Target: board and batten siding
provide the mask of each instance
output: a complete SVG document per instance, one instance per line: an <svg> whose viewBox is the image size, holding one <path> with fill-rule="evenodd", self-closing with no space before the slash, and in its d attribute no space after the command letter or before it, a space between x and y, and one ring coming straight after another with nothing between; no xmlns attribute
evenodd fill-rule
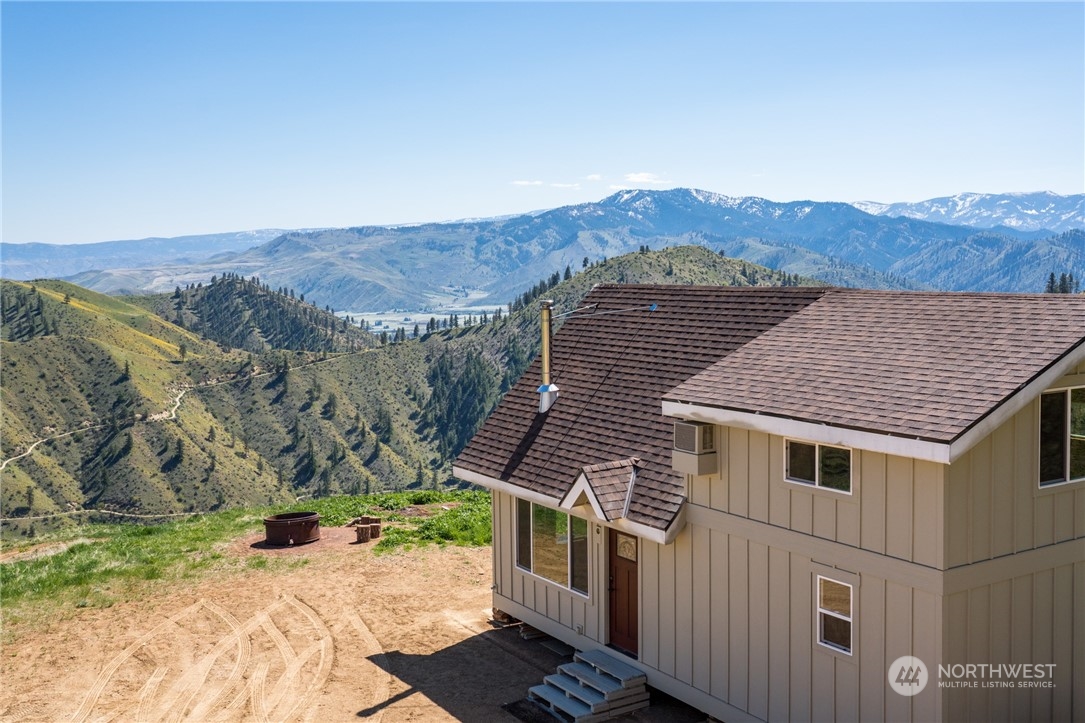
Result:
<svg viewBox="0 0 1085 723"><path fill-rule="evenodd" d="M943 599L945 664L968 663L1053 665L1053 688L968 688L946 689L943 693L943 719L953 721L988 721L1041 720L1085 722L1085 564L1085 560L1034 571L948 595Z"/></svg>
<svg viewBox="0 0 1085 723"><path fill-rule="evenodd" d="M516 610L502 601L508 600L526 609L536 612L577 636L582 636L593 641L604 642L606 620L605 599L603 585L606 562L605 536L600 525L589 520L588 596L581 595L517 567L515 558L516 552L516 497L495 490L492 494L493 516L493 567L495 606L516 615ZM535 626L574 645L567 635L560 635L546 624Z"/></svg>
<svg viewBox="0 0 1085 723"><path fill-rule="evenodd" d="M720 427L720 474L694 479L689 488L689 499L693 504L937 569L943 569L944 465L876 452L852 449L852 495L785 481L785 437L731 427Z"/></svg>
<svg viewBox="0 0 1085 723"><path fill-rule="evenodd" d="M945 507L946 511L945 560L947 569L1022 552L1085 537L1085 483L1073 483L1040 489L1038 485L1039 399L1035 399L991 434L951 464L947 476ZM1053 387L1085 384L1085 364Z"/></svg>
<svg viewBox="0 0 1085 723"><path fill-rule="evenodd" d="M725 720L737 720L736 709L754 719L778 721L843 720L938 720L942 696L936 685L911 698L892 693L887 684L887 666L898 657L913 654L937 666L941 647L941 597L934 592L889 581L869 570L857 572L838 569L798 552L729 533L725 516L717 514L717 520L708 526L690 522L670 546L641 540L641 663L659 674L649 674L649 682L676 695L675 683L724 704L713 707L711 701L700 703L706 712ZM816 641L816 578L818 574L854 585L852 657L821 647Z"/></svg>

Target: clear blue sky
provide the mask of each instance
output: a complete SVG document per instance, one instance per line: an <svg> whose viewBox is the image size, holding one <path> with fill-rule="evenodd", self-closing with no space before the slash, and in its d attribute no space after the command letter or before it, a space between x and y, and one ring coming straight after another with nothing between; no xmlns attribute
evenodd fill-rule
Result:
<svg viewBox="0 0 1085 723"><path fill-rule="evenodd" d="M506 214L601 199L620 187L662 188L680 186L773 199L912 201L967 191L1085 191L1085 3L598 4L146 3L2 3L3 241L68 243L252 229L387 224Z"/></svg>

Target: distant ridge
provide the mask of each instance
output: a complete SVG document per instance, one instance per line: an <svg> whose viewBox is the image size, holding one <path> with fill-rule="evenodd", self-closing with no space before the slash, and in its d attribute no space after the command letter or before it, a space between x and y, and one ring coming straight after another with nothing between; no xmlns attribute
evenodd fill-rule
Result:
<svg viewBox="0 0 1085 723"><path fill-rule="evenodd" d="M227 274L260 278L273 287L293 287L316 304L350 312L439 309L446 304L501 303L540 276L646 247L654 249L693 244L775 269L839 285L873 288L928 288L985 291L1037 291L1052 272L1085 276L1085 250L1071 231L1027 230L1022 219L1012 228L1006 211L995 228L979 228L888 214L889 205L866 206L885 215L873 215L848 203L804 201L778 202L756 197L732 197L701 190L683 188L667 190L621 190L599 201L510 217L392 227L375 226L286 232L258 246L194 261L161 260L151 265L86 271L66 278L78 284L107 293L162 293ZM994 198L997 210L1016 198L1025 219L1043 216L1033 195L1005 195L971 203L973 211ZM1048 208L1062 197L1039 194Z"/></svg>
<svg viewBox="0 0 1085 723"><path fill-rule="evenodd" d="M964 193L949 197L941 197L913 203L883 203L863 201L853 203L857 208L875 215L910 218L983 228L1003 227L1027 231L1047 230L1058 233L1074 229L1085 229L1085 194L1062 195L1046 192L989 194L979 193Z"/></svg>

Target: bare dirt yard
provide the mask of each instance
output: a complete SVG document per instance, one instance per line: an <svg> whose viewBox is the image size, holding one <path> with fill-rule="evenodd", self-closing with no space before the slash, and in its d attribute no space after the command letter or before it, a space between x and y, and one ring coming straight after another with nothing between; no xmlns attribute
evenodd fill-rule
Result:
<svg viewBox="0 0 1085 723"><path fill-rule="evenodd" d="M219 578L188 585L172 584L150 598L101 609L88 608L21 634L3 647L0 721L345 721L516 720L501 706L521 699L563 660L562 656L490 621L490 548L431 547L374 556L372 544L357 544L352 529L326 528L319 542L292 548L266 548L262 532L230 543L227 555L268 557L270 563L287 556L305 564L258 564Z"/></svg>

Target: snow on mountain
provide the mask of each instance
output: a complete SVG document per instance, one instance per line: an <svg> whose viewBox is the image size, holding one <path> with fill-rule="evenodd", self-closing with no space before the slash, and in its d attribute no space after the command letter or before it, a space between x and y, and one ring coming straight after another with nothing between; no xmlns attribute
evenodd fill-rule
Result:
<svg viewBox="0 0 1085 723"><path fill-rule="evenodd" d="M851 203L857 208L872 215L913 218L921 220L984 228L1000 226L1026 231L1048 230L1060 233L1075 228L1085 228L1085 193L1065 196L1049 192L992 194L965 193L913 203L885 203L862 201Z"/></svg>

